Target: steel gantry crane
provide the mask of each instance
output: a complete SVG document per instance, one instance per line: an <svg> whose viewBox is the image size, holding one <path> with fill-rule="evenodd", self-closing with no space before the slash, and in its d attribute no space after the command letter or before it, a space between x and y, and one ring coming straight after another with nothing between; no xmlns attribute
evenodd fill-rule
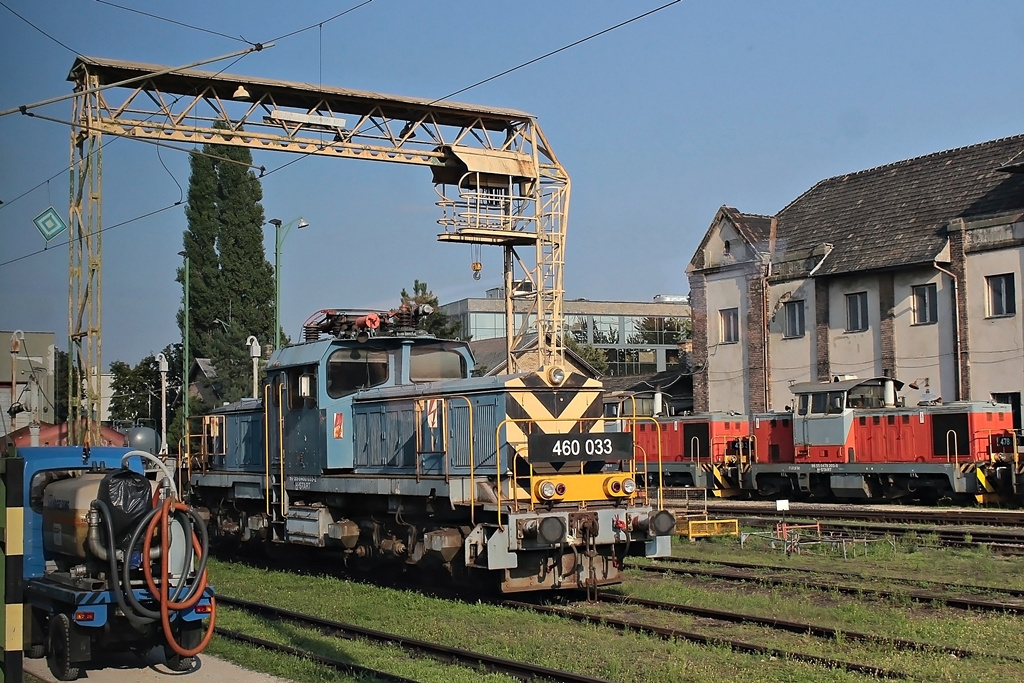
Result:
<svg viewBox="0 0 1024 683"><path fill-rule="evenodd" d="M78 56L69 75L76 92L72 133L71 251L69 301L69 335L78 347L79 368L88 384L86 402L98 401L100 347L101 221L102 194L100 148L103 134L164 143L207 143L322 156L418 165L430 167L441 210L439 241L498 246L503 248L508 371L563 365L563 267L570 188L569 177L553 153L534 116L521 111L299 83L116 60ZM536 330L538 338L536 349L524 351L523 337ZM87 405L83 413L88 422L96 412Z"/></svg>

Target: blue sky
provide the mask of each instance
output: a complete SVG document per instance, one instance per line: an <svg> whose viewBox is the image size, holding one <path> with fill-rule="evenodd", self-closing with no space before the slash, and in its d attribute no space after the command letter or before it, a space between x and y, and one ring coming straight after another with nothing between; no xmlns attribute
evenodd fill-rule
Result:
<svg viewBox="0 0 1024 683"><path fill-rule="evenodd" d="M911 157L1024 132L1024 92L1012 67L1024 48L1024 2L764 2L685 0L658 13L458 96L459 101L520 109L534 114L573 181L565 272L567 298L649 300L658 293L687 293L685 267L719 206L772 215L820 179ZM294 338L307 315L326 307L390 307L415 278L425 280L443 302L478 295L500 283L500 251L484 249L483 280L472 280L470 247L436 243L438 211L429 173L423 168L309 157L263 180L265 214L288 221L302 214L312 227L291 233L283 247L282 320ZM661 2L563 1L375 0L367 6L235 63L232 73L426 97L442 96L658 6ZM2 0L70 51L0 6L0 61L5 67L0 110L71 92L67 74L76 53L174 66L239 50L243 44L88 0ZM180 338L174 319L182 294L174 278L186 225L182 206L103 234L103 360L135 362ZM16 114L0 119L0 263L36 251L44 245L30 219L51 205L67 213L69 128ZM103 224L108 226L172 204L188 186L187 155L121 139L103 150ZM122 5L256 42L323 21L358 2L119 1ZM56 332L63 348L67 337L67 247L59 246L0 268L0 328ZM271 169L294 159L292 155L258 152L254 161ZM40 113L63 120L70 118L70 101L45 107ZM272 231L267 229L267 254L273 259Z"/></svg>

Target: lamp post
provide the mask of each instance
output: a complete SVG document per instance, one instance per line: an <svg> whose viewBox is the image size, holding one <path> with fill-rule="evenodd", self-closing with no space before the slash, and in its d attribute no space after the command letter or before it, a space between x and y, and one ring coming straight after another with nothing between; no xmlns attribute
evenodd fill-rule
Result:
<svg viewBox="0 0 1024 683"><path fill-rule="evenodd" d="M259 358L261 354L261 348L255 335L250 335L245 343L248 346L253 365L252 386L252 395L254 399L258 398L258 368Z"/></svg>
<svg viewBox="0 0 1024 683"><path fill-rule="evenodd" d="M163 353L158 353L156 358L161 376L161 413L160 417L161 427L161 442L160 453L164 455L168 453L167 440L167 427L166 423L167 409L166 401L167 385L167 373L169 369L168 361Z"/></svg>
<svg viewBox="0 0 1024 683"><path fill-rule="evenodd" d="M280 260L282 244L292 226L296 225L300 229L308 227L309 223L300 217L285 224L279 219L271 219L267 222L275 226L275 345L275 350L279 349L281 345L280 301L281 281Z"/></svg>
<svg viewBox="0 0 1024 683"><path fill-rule="evenodd" d="M184 327L182 384L183 398L183 434L187 434L187 421L189 410L189 392L188 379L190 358L189 360L190 316L190 259L187 252L183 251L178 254L184 258Z"/></svg>

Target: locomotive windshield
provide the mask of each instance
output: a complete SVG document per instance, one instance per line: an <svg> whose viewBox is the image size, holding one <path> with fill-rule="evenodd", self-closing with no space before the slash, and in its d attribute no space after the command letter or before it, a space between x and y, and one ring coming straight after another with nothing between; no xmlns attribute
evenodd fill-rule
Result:
<svg viewBox="0 0 1024 683"><path fill-rule="evenodd" d="M845 392L818 392L811 394L802 394L799 396L798 415L815 414L838 414L842 413L844 406Z"/></svg>
<svg viewBox="0 0 1024 683"><path fill-rule="evenodd" d="M466 361L464 356L446 345L419 346L411 348L411 356L410 379L414 382L427 382L456 379L463 379L466 375Z"/></svg>
<svg viewBox="0 0 1024 683"><path fill-rule="evenodd" d="M390 375L389 352L382 350L351 348L341 348L331 354L327 362L327 393L332 398L338 398L364 388L379 386L387 381Z"/></svg>

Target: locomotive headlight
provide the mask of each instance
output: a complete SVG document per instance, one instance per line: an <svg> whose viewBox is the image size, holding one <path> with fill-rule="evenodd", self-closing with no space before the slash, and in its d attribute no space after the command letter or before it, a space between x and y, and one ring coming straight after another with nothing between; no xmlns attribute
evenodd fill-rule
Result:
<svg viewBox="0 0 1024 683"><path fill-rule="evenodd" d="M637 486L635 481L633 478L629 478L622 481L622 488L623 492L627 495L631 495L636 492Z"/></svg>
<svg viewBox="0 0 1024 683"><path fill-rule="evenodd" d="M547 378L549 382L554 385L559 386L564 382L566 377L565 372L561 367L550 367L547 372Z"/></svg>
<svg viewBox="0 0 1024 683"><path fill-rule="evenodd" d="M538 489L539 497L546 500L552 499L556 493L556 487L555 483L549 480L545 480L539 484Z"/></svg>

